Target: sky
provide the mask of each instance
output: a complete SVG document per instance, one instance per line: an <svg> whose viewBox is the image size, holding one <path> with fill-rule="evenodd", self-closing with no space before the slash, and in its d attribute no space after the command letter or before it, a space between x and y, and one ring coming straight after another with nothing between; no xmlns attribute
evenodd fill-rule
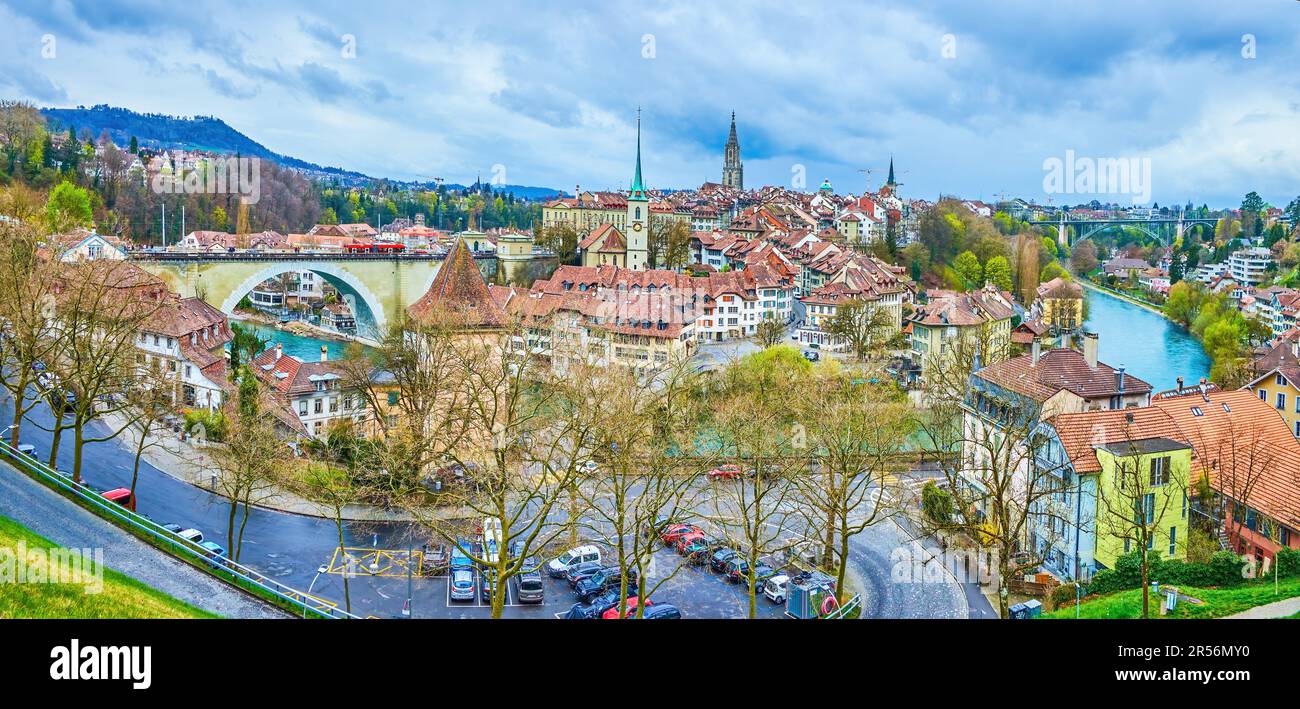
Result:
<svg viewBox="0 0 1300 709"><path fill-rule="evenodd" d="M627 189L633 168L638 106L641 110L644 177L649 188L688 188L719 179L731 111L736 113L747 187L772 184L812 190L827 178L841 194L879 188L892 155L903 195L931 199L945 193L992 201L1005 194L1057 205L1099 200L1236 206L1251 189L1278 207L1300 194L1300 2L1277 0L1187 0L1180 2L787 2L437 2L227 1L0 0L0 98L22 98L43 106L111 105L174 115L214 115L272 150L309 161L398 179L486 180L563 189ZM1048 162L1084 159L1128 161L1147 187L1045 181Z"/></svg>

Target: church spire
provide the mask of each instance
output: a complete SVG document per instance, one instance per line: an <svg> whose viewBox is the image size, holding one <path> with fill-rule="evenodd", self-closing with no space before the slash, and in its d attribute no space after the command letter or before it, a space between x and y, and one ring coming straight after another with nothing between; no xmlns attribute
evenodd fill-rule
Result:
<svg viewBox="0 0 1300 709"><path fill-rule="evenodd" d="M631 189L633 199L644 199L645 192L642 179L641 156L640 115L641 110L638 106L637 121L637 143L636 164L634 176Z"/></svg>
<svg viewBox="0 0 1300 709"><path fill-rule="evenodd" d="M886 183L888 185L893 186L896 184L895 180L895 176L893 160L892 155L891 155L889 167L888 176Z"/></svg>
<svg viewBox="0 0 1300 709"><path fill-rule="evenodd" d="M729 136L724 151L723 185L743 190L743 166L740 155L734 111L732 111Z"/></svg>

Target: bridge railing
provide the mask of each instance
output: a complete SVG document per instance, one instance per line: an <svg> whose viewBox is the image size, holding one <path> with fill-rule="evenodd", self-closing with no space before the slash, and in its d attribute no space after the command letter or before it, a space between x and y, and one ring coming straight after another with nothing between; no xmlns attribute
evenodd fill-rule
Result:
<svg viewBox="0 0 1300 709"><path fill-rule="evenodd" d="M107 499L84 485L74 481L12 447L8 442L0 441L0 455L29 473L48 486L62 491L80 501L94 513L130 530L151 544L245 591L264 598L268 598L304 617L308 614L318 618L359 618L327 601L311 596L230 559L215 558L203 547L180 537L148 518Z"/></svg>
<svg viewBox="0 0 1300 709"><path fill-rule="evenodd" d="M374 253L283 252L238 251L231 253L160 251L132 251L128 254L132 260L143 261L232 261L396 261L418 261L445 260L446 251L419 254L415 253L394 254ZM496 253L478 252L471 255L475 258L496 258Z"/></svg>

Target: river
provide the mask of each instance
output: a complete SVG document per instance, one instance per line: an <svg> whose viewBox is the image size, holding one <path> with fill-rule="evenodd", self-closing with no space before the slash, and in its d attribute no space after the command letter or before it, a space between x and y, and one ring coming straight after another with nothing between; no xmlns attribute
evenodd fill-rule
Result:
<svg viewBox="0 0 1300 709"><path fill-rule="evenodd" d="M1158 391L1177 387L1177 377L1183 377L1187 384L1209 376L1211 361L1201 345L1189 332L1151 311L1100 290L1087 288L1089 312L1085 327L1099 334L1098 359L1114 367L1124 366L1127 372L1149 383Z"/></svg>
<svg viewBox="0 0 1300 709"><path fill-rule="evenodd" d="M345 357L347 347L352 343L342 341L298 335L284 330L279 330L274 327L248 321L240 321L237 323L246 328L251 327L259 336L268 340L271 347L278 343L282 345L284 353L291 355L305 361L319 361L321 345L326 345L329 359L339 360Z"/></svg>

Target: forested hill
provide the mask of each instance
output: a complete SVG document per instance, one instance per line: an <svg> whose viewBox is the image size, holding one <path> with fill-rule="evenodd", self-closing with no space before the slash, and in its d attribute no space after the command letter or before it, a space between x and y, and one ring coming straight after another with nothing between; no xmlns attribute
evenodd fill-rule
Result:
<svg viewBox="0 0 1300 709"><path fill-rule="evenodd" d="M105 105L97 105L90 107L40 109L53 128L56 121L59 129L75 128L79 134L86 128L94 138L106 129L115 144L126 147L132 137L136 137L142 147L173 149L200 150L235 154L272 160L287 167L355 178L365 178L363 174L338 168L328 168L274 152L213 116L182 117L151 113L147 114Z"/></svg>
<svg viewBox="0 0 1300 709"><path fill-rule="evenodd" d="M346 184L354 185L375 179L361 173L334 167L324 167L272 151L218 118L210 116L183 117L139 112L103 104L90 107L40 109L52 131L65 131L71 127L80 135L86 131L95 139L106 129L116 145L125 148L134 136L142 148L200 150L264 158L286 167L307 172L312 176L326 179L337 178ZM495 191L512 193L518 198L533 200L548 198L564 192L553 188L515 185L493 185ZM449 182L445 187L452 190L463 190L466 186ZM413 185L399 180L388 180L403 185ZM431 183L422 186L432 188Z"/></svg>

